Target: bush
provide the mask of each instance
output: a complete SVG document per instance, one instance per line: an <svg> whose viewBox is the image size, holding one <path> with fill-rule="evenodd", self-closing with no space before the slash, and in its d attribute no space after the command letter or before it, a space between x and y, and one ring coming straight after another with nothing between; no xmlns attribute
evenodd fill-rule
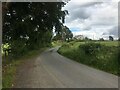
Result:
<svg viewBox="0 0 120 90"><path fill-rule="evenodd" d="M70 46L69 43L66 43L62 45L62 47L67 48L71 47Z"/></svg>
<svg viewBox="0 0 120 90"><path fill-rule="evenodd" d="M95 68L103 70L111 73L116 75L120 75L120 72L118 72L118 68L120 71L120 59L118 63L118 60L120 56L120 47L116 46L109 46L103 45L99 43L92 42L88 42L84 44L80 44L76 47L75 48L77 42L75 43L73 43L65 44L57 51L61 54L69 58L81 63L85 64L89 66L95 67ZM73 46L71 45L73 44Z"/></svg>
<svg viewBox="0 0 120 90"><path fill-rule="evenodd" d="M87 43L83 45L78 46L80 47L78 48L81 49L86 53L84 54L93 55L99 51L100 51L101 47L101 44L97 43Z"/></svg>

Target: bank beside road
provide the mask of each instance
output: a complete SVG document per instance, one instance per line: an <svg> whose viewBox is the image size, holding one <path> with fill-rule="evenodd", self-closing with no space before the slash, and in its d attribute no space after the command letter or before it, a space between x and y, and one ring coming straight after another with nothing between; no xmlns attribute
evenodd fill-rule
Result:
<svg viewBox="0 0 120 90"><path fill-rule="evenodd" d="M116 75L119 75L119 71L118 73L119 69L120 71L118 59L120 58L120 47L118 45L118 41L108 41L100 42L102 41L92 42L79 42L74 41L67 43L63 44L59 50L58 49L58 53L59 53L64 56L69 58L80 63L93 67L97 69L99 69Z"/></svg>

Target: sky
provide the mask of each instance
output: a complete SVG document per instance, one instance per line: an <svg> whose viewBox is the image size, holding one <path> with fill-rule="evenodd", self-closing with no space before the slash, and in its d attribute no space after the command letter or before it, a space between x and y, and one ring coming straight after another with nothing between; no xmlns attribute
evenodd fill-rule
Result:
<svg viewBox="0 0 120 90"><path fill-rule="evenodd" d="M72 32L74 36L79 35L83 35L89 37L87 38L96 39L103 38L107 40L110 35L114 37L114 38L118 38L118 0L70 0L63 8L63 10L68 10L69 14L68 16L67 14L64 25L66 25Z"/></svg>

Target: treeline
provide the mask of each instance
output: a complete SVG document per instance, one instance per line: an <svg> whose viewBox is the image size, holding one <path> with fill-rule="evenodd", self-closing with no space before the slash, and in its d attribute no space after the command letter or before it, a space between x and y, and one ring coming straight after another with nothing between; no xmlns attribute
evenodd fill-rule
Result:
<svg viewBox="0 0 120 90"><path fill-rule="evenodd" d="M60 33L64 22L65 16L66 15L68 14L67 10L64 10L63 12L62 7L66 4L63 2L25 2L13 2L11 3L10 3L9 7L4 15L3 24L3 31L2 35L3 45L7 44L10 46L7 48L2 50L9 52L9 55L13 57L18 57L22 55L23 55L30 50L38 49L43 47L50 46L52 37L53 37L53 28L55 28L55 32L59 34Z"/></svg>

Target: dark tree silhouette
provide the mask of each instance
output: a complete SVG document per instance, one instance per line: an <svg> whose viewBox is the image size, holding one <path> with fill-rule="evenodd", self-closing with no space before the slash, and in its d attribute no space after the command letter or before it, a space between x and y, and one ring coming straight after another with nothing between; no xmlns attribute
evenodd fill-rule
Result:
<svg viewBox="0 0 120 90"><path fill-rule="evenodd" d="M101 38L98 40L103 41L104 41L104 38Z"/></svg>
<svg viewBox="0 0 120 90"><path fill-rule="evenodd" d="M115 39L111 36L109 36L109 40L112 41Z"/></svg>
<svg viewBox="0 0 120 90"><path fill-rule="evenodd" d="M118 38L118 41L120 41L120 38Z"/></svg>
<svg viewBox="0 0 120 90"><path fill-rule="evenodd" d="M55 27L55 31L59 33L61 32L62 24L63 22L64 24L65 15L69 14L67 10L64 10L63 12L62 7L66 4L63 2L26 2L11 2L9 6L9 8L5 9L4 13L3 28L3 32L2 36L3 44L4 44L8 43L10 48L11 48L11 55L18 56L22 55L29 50L37 49L42 47L49 46L51 42L53 27ZM7 3L4 3L4 7L6 4Z"/></svg>
<svg viewBox="0 0 120 90"><path fill-rule="evenodd" d="M68 41L72 39L73 38L73 34L67 26L62 25L61 32L58 33L57 31L55 38L54 36L54 40L59 40Z"/></svg>

